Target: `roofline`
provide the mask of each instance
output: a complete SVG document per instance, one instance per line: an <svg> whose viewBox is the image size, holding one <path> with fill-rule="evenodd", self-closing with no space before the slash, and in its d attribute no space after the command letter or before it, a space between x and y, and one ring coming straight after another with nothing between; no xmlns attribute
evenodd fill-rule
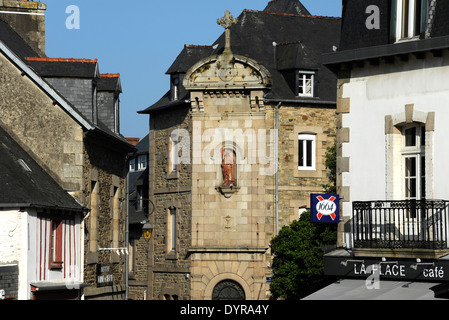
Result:
<svg viewBox="0 0 449 320"><path fill-rule="evenodd" d="M259 13L275 15L283 16L302 17L307 18L324 19L328 19L341 20L341 17L325 16L311 15L297 14L289 13L273 12L263 11L247 9L244 9L243 12L246 13L246 12L253 13Z"/></svg>
<svg viewBox="0 0 449 320"><path fill-rule="evenodd" d="M0 203L0 208L35 208L48 209L65 211L69 211L79 213L81 213L89 211L89 209L81 206L78 208L61 207L57 206L46 205L27 203Z"/></svg>
<svg viewBox="0 0 449 320"><path fill-rule="evenodd" d="M449 48L449 36L440 37L413 41L408 41L399 43L383 45L347 50L339 51L331 53L326 53L322 55L323 61L323 65L325 65L332 70L335 70L338 65L348 63L359 61L374 59L397 56L406 54L419 53L440 50Z"/></svg>
<svg viewBox="0 0 449 320"><path fill-rule="evenodd" d="M172 107L181 105L186 104L190 104L190 99L183 99L179 100L171 101L169 103L156 107L151 106L146 109L139 111L136 112L139 114L150 114L153 112L154 112L170 108Z"/></svg>
<svg viewBox="0 0 449 320"><path fill-rule="evenodd" d="M38 75L28 66L20 59L0 40L0 50L29 77L39 86L64 109L81 125L88 130L92 130L96 127L93 126L79 115L72 106L71 106L53 89Z"/></svg>
<svg viewBox="0 0 449 320"><path fill-rule="evenodd" d="M39 57L26 57L27 62L28 61L47 62L66 62L85 63L92 63L96 64L98 61L98 59L85 59L63 58L59 58Z"/></svg>

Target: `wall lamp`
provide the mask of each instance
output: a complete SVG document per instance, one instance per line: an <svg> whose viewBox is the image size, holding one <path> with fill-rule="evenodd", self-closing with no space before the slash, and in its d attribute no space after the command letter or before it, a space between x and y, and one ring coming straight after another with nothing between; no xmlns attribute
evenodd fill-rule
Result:
<svg viewBox="0 0 449 320"><path fill-rule="evenodd" d="M436 264L433 262L425 263L421 263L421 259L419 258L417 258L416 261L417 263L416 264L412 264L410 267L415 270L417 270L418 266L425 266L423 265L429 266L433 266Z"/></svg>
<svg viewBox="0 0 449 320"><path fill-rule="evenodd" d="M356 263L364 263L364 260L344 260L346 261L342 261L341 264L342 265L346 267L349 262Z"/></svg>
<svg viewBox="0 0 449 320"><path fill-rule="evenodd" d="M142 222L143 226L142 228L143 234L145 239L151 239L152 234L154 229L152 224L148 221L144 221Z"/></svg>

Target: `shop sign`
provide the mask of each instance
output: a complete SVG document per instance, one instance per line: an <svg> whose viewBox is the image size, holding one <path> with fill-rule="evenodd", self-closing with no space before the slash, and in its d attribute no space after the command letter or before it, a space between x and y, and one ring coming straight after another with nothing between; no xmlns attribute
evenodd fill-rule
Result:
<svg viewBox="0 0 449 320"><path fill-rule="evenodd" d="M110 266L98 265L97 268L97 287L100 287L109 286L113 284L114 277L113 276L110 272L111 272L111 270Z"/></svg>
<svg viewBox="0 0 449 320"><path fill-rule="evenodd" d="M363 258L325 257L325 275L342 276L352 278L366 278L372 276L377 276L381 279L396 280L412 280L435 281L449 281L449 261L429 261L403 260L372 258L366 259Z"/></svg>
<svg viewBox="0 0 449 320"><path fill-rule="evenodd" d="M340 223L339 211L340 212L340 203L339 195L327 194L311 194L310 198L311 204L311 219L313 223Z"/></svg>

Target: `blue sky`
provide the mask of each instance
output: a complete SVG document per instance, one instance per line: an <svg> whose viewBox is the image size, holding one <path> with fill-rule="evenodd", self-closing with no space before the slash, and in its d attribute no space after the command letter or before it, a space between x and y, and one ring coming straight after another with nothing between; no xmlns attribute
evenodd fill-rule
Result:
<svg viewBox="0 0 449 320"><path fill-rule="evenodd" d="M100 73L120 73L123 90L121 97L121 133L126 136L143 138L149 131L148 115L138 115L137 111L142 110L156 102L169 89L169 78L165 73L183 48L184 44L211 45L224 30L216 24L216 20L224 15L225 10L229 10L236 18L244 9L263 10L270 0L179 0L163 1L159 0L135 1L101 0L42 0L47 4L46 21L46 52L48 57L99 59ZM341 16L341 0L303 0L302 2L312 14L326 16ZM66 21L70 14L66 12L66 8L71 5L78 6L80 14L80 29L66 29Z"/></svg>

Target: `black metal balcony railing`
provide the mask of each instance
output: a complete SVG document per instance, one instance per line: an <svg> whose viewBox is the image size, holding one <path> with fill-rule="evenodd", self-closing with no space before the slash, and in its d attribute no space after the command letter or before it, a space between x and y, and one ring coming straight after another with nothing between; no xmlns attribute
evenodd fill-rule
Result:
<svg viewBox="0 0 449 320"><path fill-rule="evenodd" d="M354 248L377 248L400 249L406 248L411 249L431 249L435 250L448 248L448 209L449 201L441 200L407 200L405 201L383 201L353 202L353 217L352 222L353 232Z"/></svg>

